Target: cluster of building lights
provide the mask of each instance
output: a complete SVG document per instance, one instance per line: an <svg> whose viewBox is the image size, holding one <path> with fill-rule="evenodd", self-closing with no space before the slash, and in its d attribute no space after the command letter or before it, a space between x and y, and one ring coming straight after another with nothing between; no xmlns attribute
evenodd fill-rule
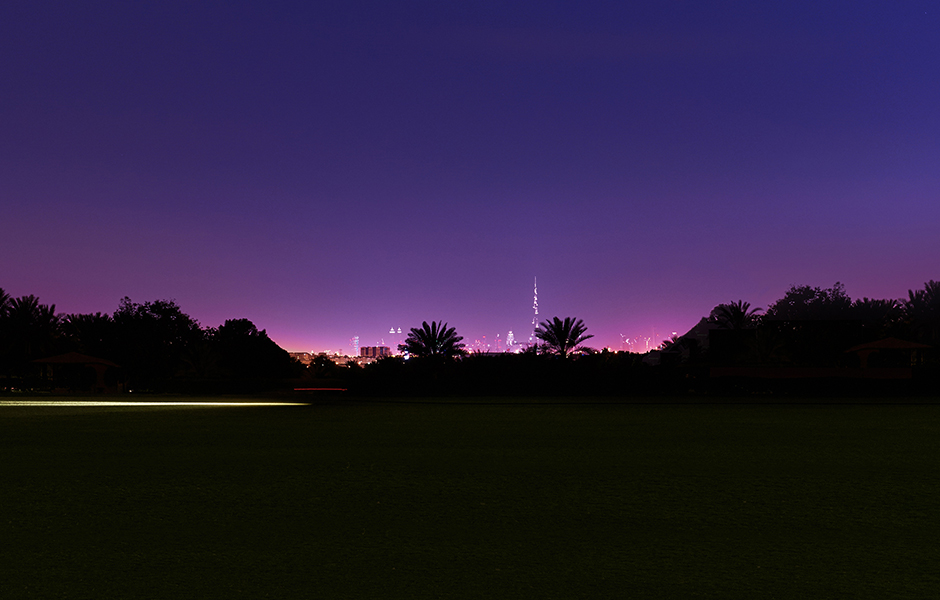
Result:
<svg viewBox="0 0 940 600"><path fill-rule="evenodd" d="M402 327L391 327L388 332L388 341L384 338L378 339L376 346L360 346L360 337L356 334L349 341L353 351L347 356L341 348L336 352L324 352L318 354L325 356L338 363L357 362L361 364L386 356L400 356L398 346L404 343L406 335L402 333ZM520 353L537 342L534 333L539 324L539 314L537 280L534 281L533 316L531 331L527 342L517 341L511 329L503 339L498 333L492 343L484 336L469 343L465 340L467 350L472 353ZM662 336L657 336L654 329L653 335L639 335L635 337L628 337L622 333L619 350L635 353L646 353L659 348L663 340ZM310 353L290 353L306 364L315 356ZM611 352L614 348L607 347Z"/></svg>

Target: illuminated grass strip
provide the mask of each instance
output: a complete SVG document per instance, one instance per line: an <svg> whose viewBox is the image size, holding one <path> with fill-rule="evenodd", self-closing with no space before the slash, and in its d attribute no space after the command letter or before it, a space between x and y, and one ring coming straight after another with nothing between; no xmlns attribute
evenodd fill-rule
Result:
<svg viewBox="0 0 940 600"><path fill-rule="evenodd" d="M310 403L288 402L216 402L176 401L162 402L164 401L146 402L114 401L80 401L76 400L58 401L28 400L0 400L0 407L7 406L28 406L32 407L47 406L53 407L58 406L92 406L96 407L105 406L150 407L185 406L305 406Z"/></svg>

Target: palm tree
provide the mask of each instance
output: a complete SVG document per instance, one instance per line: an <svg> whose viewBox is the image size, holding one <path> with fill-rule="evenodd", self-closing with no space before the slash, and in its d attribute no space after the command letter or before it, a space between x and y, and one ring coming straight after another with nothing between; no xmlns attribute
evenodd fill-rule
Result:
<svg viewBox="0 0 940 600"><path fill-rule="evenodd" d="M456 334L455 328L448 327L447 323L432 321L430 325L425 320L420 328L411 328L410 332L404 343L398 346L399 352L407 352L410 356L423 357L436 356L446 358L453 358L465 354L464 344L460 343L463 337Z"/></svg>
<svg viewBox="0 0 940 600"><path fill-rule="evenodd" d="M914 333L920 337L925 343L934 344L940 342L940 282L931 280L925 283L924 290L909 290L909 298L902 301L905 318L912 328Z"/></svg>
<svg viewBox="0 0 940 600"><path fill-rule="evenodd" d="M581 344L594 336L590 334L585 336L586 327L581 319L566 317L563 321L556 316L550 321L544 321L535 329L535 336L544 342L545 347L551 352L557 354L563 358L567 358L573 353L579 352L585 349Z"/></svg>
<svg viewBox="0 0 940 600"><path fill-rule="evenodd" d="M870 299L865 297L853 301L851 309L852 318L859 323L859 330L863 337L870 337L875 336L881 338L891 336L903 320L903 306L901 300L887 299Z"/></svg>
<svg viewBox="0 0 940 600"><path fill-rule="evenodd" d="M678 334L674 334L661 342L660 349L664 351L674 351L679 349L681 342L681 338Z"/></svg>
<svg viewBox="0 0 940 600"><path fill-rule="evenodd" d="M61 318L55 314L55 305L48 305L40 304L37 297L30 295L10 300L6 312L6 329L5 334L9 337L14 353L22 360L32 359L52 351L60 333Z"/></svg>
<svg viewBox="0 0 940 600"><path fill-rule="evenodd" d="M8 308L11 297L7 294L3 288L0 288L0 319L5 315Z"/></svg>
<svg viewBox="0 0 940 600"><path fill-rule="evenodd" d="M0 287L0 370L2 370L5 364L12 346L9 342L9 336L8 325L6 317L8 312L11 297Z"/></svg>
<svg viewBox="0 0 940 600"><path fill-rule="evenodd" d="M750 329L756 327L760 318L759 313L764 310L760 308L750 309L750 303L740 300L726 304L720 304L713 309L710 316L710 320L718 324L719 328L736 330L743 329Z"/></svg>
<svg viewBox="0 0 940 600"><path fill-rule="evenodd" d="M901 301L892 299L871 299L865 297L853 301L852 306L853 315L855 319L866 321L874 321L887 322L896 318L902 306Z"/></svg>
<svg viewBox="0 0 940 600"><path fill-rule="evenodd" d="M63 316L62 325L64 334L70 339L70 343L81 352L100 357L106 357L111 354L109 347L113 330L113 323L109 314L97 312L86 314L71 314Z"/></svg>

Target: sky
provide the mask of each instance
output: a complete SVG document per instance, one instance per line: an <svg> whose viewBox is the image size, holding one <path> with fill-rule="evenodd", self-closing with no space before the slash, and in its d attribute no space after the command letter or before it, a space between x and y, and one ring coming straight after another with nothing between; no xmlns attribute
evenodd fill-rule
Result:
<svg viewBox="0 0 940 600"><path fill-rule="evenodd" d="M365 346L391 342L388 330L444 319L469 341L529 337L536 276L540 317L583 318L595 347L620 348L622 339L685 332L719 303L743 300L764 308L794 285L829 287L841 281L850 297L899 298L940 274L940 11L933 2L551 2L433 1L203 2L69 2L9 0L0 8L0 286L14 297L32 293L64 313L113 312L125 295L136 302L170 298L205 327L247 317L288 351L350 350L353 335Z"/></svg>

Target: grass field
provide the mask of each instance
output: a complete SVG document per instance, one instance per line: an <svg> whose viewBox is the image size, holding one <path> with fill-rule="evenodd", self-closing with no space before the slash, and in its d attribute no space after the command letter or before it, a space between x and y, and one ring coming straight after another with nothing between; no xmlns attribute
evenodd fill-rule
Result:
<svg viewBox="0 0 940 600"><path fill-rule="evenodd" d="M298 407L0 407L0 594L4 598L879 598L929 598L940 589L940 405L685 405L445 404L353 403Z"/></svg>

